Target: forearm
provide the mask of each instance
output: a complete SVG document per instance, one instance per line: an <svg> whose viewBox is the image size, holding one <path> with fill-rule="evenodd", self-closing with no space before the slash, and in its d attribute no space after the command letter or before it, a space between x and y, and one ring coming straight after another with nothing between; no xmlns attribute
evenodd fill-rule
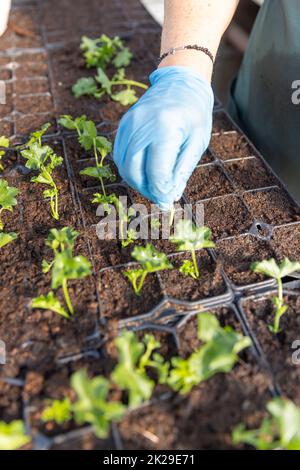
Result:
<svg viewBox="0 0 300 470"><path fill-rule="evenodd" d="M165 14L161 46L161 54L167 51L171 48L178 47L190 44L196 44L208 48L215 57L221 40L221 39L231 20L237 7L239 0L165 0ZM187 66L199 72L210 81L212 75L213 65L209 57L202 52L191 50L179 52L166 58L161 62L160 67L175 65Z"/></svg>

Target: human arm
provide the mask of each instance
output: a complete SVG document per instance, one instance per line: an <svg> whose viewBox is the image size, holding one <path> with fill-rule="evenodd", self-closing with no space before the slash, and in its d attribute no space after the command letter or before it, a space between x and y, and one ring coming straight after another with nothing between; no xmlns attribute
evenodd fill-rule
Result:
<svg viewBox="0 0 300 470"><path fill-rule="evenodd" d="M151 74L150 79L151 87L137 103L122 118L117 135L114 150L114 160L127 183L165 210L181 197L190 176L208 145L210 138L212 123L213 95L210 84L213 66L210 58L202 52L191 50L179 52L164 59L156 71ZM219 0L165 0L165 17L162 37L161 52L165 52L171 48L191 44L196 44L210 49L211 53L215 56L222 36L231 20L239 0L228 0L224 2Z"/></svg>

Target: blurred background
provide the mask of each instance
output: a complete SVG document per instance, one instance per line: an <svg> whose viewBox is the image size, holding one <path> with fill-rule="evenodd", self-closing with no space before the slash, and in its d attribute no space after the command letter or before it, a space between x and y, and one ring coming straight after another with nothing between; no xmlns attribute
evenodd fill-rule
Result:
<svg viewBox="0 0 300 470"><path fill-rule="evenodd" d="M245 50L247 46L248 39L260 6L264 0L240 0L239 7L233 20L223 38L216 62L213 80L213 86L216 94L224 104L227 102L229 90L231 82L238 72L243 56ZM140 0L156 20L161 24L163 23L164 5L164 0Z"/></svg>

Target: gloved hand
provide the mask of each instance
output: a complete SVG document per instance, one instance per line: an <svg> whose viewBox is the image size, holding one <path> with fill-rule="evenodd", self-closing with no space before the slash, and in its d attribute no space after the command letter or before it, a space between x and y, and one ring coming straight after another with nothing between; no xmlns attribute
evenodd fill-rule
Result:
<svg viewBox="0 0 300 470"><path fill-rule="evenodd" d="M4 33L7 27L8 20L11 4L11 0L1 0L0 17L0 36Z"/></svg>
<svg viewBox="0 0 300 470"><path fill-rule="evenodd" d="M214 97L210 84L197 73L187 67L171 66L161 68L153 72L150 76L151 87L142 97L123 117L118 130L114 147L114 161L118 167L120 174L129 185L159 206L163 210L170 209L174 201L178 201L182 195L188 180L204 152L208 146L211 134Z"/></svg>

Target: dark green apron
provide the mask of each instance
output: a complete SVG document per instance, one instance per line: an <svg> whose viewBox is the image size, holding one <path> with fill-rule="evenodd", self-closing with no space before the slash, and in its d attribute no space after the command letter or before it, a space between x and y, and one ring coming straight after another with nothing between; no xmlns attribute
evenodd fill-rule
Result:
<svg viewBox="0 0 300 470"><path fill-rule="evenodd" d="M265 0L254 26L240 72L232 88L232 97L229 104L229 111L240 124L281 178L286 184L293 195L300 201L300 105L296 103L300 97L299 87L300 81L300 0ZM292 88L293 82L296 89Z"/></svg>

